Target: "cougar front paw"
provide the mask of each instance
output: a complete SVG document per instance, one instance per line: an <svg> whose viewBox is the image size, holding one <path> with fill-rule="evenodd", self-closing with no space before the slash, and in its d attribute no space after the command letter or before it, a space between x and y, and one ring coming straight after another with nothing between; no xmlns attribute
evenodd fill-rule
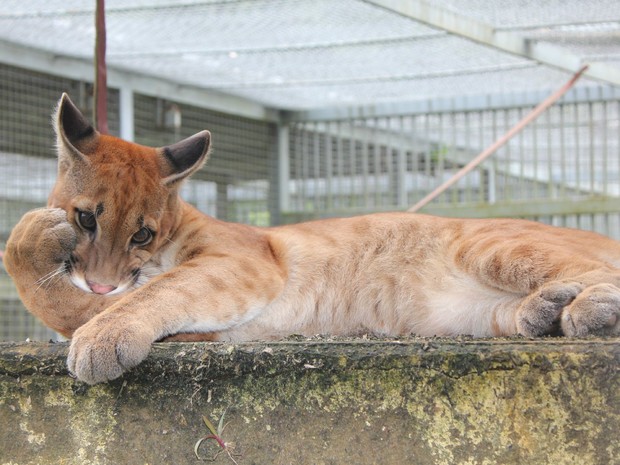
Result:
<svg viewBox="0 0 620 465"><path fill-rule="evenodd" d="M612 284L603 283L588 287L568 306L564 310L561 317L561 324L562 332L567 336L575 336L579 337L591 334L604 335L620 335L620 289Z"/></svg>
<svg viewBox="0 0 620 465"><path fill-rule="evenodd" d="M61 209L56 208L52 209L44 209L39 216L42 229L42 233L39 246L45 248L49 258L58 262L63 262L67 260L74 249L77 241L77 236L75 230L67 220L67 213Z"/></svg>
<svg viewBox="0 0 620 465"><path fill-rule="evenodd" d="M90 384L108 381L119 377L122 373L138 364L145 359L149 352L153 338L143 323L129 321L121 314L101 314L77 330L73 335L67 362L69 371L80 380Z"/></svg>
<svg viewBox="0 0 620 465"><path fill-rule="evenodd" d="M58 264L67 261L76 244L77 239L76 232L68 221L66 211L58 208L42 208L27 212L13 230L7 242L6 257L10 269L12 264L16 265L29 264L36 268L44 268L51 264Z"/></svg>

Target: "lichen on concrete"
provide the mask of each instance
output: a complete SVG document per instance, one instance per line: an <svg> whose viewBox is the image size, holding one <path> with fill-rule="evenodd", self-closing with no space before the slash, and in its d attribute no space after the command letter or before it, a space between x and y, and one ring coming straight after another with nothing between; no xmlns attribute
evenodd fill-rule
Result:
<svg viewBox="0 0 620 465"><path fill-rule="evenodd" d="M228 423L223 439L236 443L239 464L339 463L504 464L530 463L577 464L619 463L620 448L614 439L620 426L619 339L468 340L409 339L395 340L315 339L271 343L221 344L214 343L156 344L150 357L141 365L114 382L90 387L69 377L65 369L66 344L0 344L0 423L8 426L0 430L0 464L117 464L200 463L192 450L197 439L209 434L201 418L204 414L216 423L223 413ZM201 449L201 456L218 452L214 442ZM217 462L230 462L223 453Z"/></svg>

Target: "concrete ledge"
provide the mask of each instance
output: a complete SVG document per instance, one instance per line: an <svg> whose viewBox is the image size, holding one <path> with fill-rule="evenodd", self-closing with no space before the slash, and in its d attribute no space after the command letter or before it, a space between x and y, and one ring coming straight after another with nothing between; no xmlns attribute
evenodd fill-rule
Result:
<svg viewBox="0 0 620 465"><path fill-rule="evenodd" d="M206 441L200 448L201 461L193 454L196 441L209 433L201 418L208 415L215 424L226 409L223 440L235 443L236 461L241 464L582 464L619 464L620 398L620 338L577 340L558 339L448 340L431 339L375 340L308 340L230 345L218 343L157 344L147 361L120 379L106 385L87 386L67 376L65 365L68 344L0 343L0 464L201 464L219 450L215 441ZM231 458L221 453L215 463L232 463Z"/></svg>

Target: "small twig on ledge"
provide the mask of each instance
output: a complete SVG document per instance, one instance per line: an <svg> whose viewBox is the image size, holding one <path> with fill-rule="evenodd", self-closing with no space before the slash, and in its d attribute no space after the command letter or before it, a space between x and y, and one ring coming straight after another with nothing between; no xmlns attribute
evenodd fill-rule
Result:
<svg viewBox="0 0 620 465"><path fill-rule="evenodd" d="M212 434L200 438L196 443L194 447L194 452L197 458L201 459L198 452L201 445L204 441L211 440L215 440L221 449L215 455L210 461L215 461L222 452L226 452L232 462L236 465L238 464L234 457L242 454L234 454L235 443L228 443L223 440L222 435L227 424L224 424L224 417L226 413L226 409L220 417L217 429L210 420L205 416L203 416L203 421L211 433Z"/></svg>

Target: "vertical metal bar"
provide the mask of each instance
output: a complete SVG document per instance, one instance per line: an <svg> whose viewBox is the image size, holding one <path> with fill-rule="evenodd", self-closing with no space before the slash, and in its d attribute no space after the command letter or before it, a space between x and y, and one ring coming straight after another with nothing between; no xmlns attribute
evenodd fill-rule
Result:
<svg viewBox="0 0 620 465"><path fill-rule="evenodd" d="M414 144L412 147L412 170L414 178L414 185L413 189L414 193L414 199L418 200L422 193L427 190L426 182L423 178L421 171L420 160L420 150L421 140L418 129L418 122L419 116L415 115L411 115L411 125Z"/></svg>
<svg viewBox="0 0 620 465"><path fill-rule="evenodd" d="M452 132L452 136L451 151L453 152L455 161L458 158L456 152L458 150L457 139L457 134L458 130L456 122L457 120L456 113L454 110L450 112ZM451 199L446 198L446 203L450 203L455 204L459 202L458 195L458 186L454 186L457 188L452 189L452 194Z"/></svg>
<svg viewBox="0 0 620 465"><path fill-rule="evenodd" d="M506 183L506 199L510 200L514 198L513 187L514 177L512 172L511 147L510 141L505 145L506 149L505 163L506 169L505 168ZM505 108L504 113L504 132L506 132L510 126L510 110Z"/></svg>
<svg viewBox="0 0 620 465"><path fill-rule="evenodd" d="M386 118L377 121L378 125L377 130L387 132L387 139L380 139L386 143L377 143L377 151L379 158L379 165L381 168L381 174L377 183L381 186L380 205L394 207L396 195L393 189L393 171L392 149L393 145L392 135L392 131L389 126L390 122L390 118Z"/></svg>
<svg viewBox="0 0 620 465"><path fill-rule="evenodd" d="M381 127L388 132L389 136L385 142L380 148L380 154L382 159L382 163L385 167L386 174L383 176L384 180L385 190L382 196L382 206L387 206L393 208L396 204L397 193L394 189L395 185L393 181L395 168L396 158L394 139L394 131L391 126L391 118L383 118Z"/></svg>
<svg viewBox="0 0 620 465"><path fill-rule="evenodd" d="M539 167L539 146L538 148L539 140L538 136L539 124L539 120L535 120L532 124L532 169L533 189L534 193L533 197L537 198L541 197L541 177Z"/></svg>
<svg viewBox="0 0 620 465"><path fill-rule="evenodd" d="M560 139L559 141L560 145L560 183L559 190L560 198L565 199L566 197L566 184L567 180L566 165L565 140L565 119L564 114L565 104L559 104L559 108Z"/></svg>
<svg viewBox="0 0 620 465"><path fill-rule="evenodd" d="M608 186L608 165L609 161L608 152L608 127L609 123L608 116L609 114L608 109L608 102L606 99L602 104L602 120L601 122L602 134L601 148L602 152L602 175L603 195L609 195ZM608 218L608 215L605 216Z"/></svg>
<svg viewBox="0 0 620 465"><path fill-rule="evenodd" d="M576 191L577 195L581 195L582 191L581 172L581 158L580 133L579 103L573 103L573 114L574 122L573 120L574 136L574 146L575 144L574 158L570 161L574 163L574 168L573 170L575 178ZM594 156L591 153L590 156Z"/></svg>
<svg viewBox="0 0 620 465"><path fill-rule="evenodd" d="M488 204L495 204L497 201L497 187L496 183L497 183L496 179L497 167L497 158L492 158L490 166L488 172Z"/></svg>
<svg viewBox="0 0 620 465"><path fill-rule="evenodd" d="M468 150L472 150L471 129L470 120L472 116L473 112L464 112L465 124L465 141L464 145ZM465 176L465 182L464 191L463 202L472 202L472 186L471 181L472 175L467 175L469 176ZM458 190L458 182L454 185Z"/></svg>
<svg viewBox="0 0 620 465"><path fill-rule="evenodd" d="M333 145L331 133L332 126L331 122L327 122L325 129L325 157L326 189L326 209L330 212L333 208Z"/></svg>
<svg viewBox="0 0 620 465"><path fill-rule="evenodd" d="M424 127L423 131L424 131L423 141L424 145L424 164L426 178L430 180L432 176L431 165L432 162L430 154L432 147L429 140L428 135L428 115L423 115L424 121L423 123Z"/></svg>
<svg viewBox="0 0 620 465"><path fill-rule="evenodd" d="M350 141L349 145L350 175L351 182L350 183L349 207L357 206L356 192L357 188L357 171L358 173L357 164L357 141L355 136L354 127L354 120L350 119L348 122L349 126L349 133Z"/></svg>
<svg viewBox="0 0 620 465"><path fill-rule="evenodd" d="M301 206L302 211L306 211L308 203L307 189L309 173L309 166L308 168L309 160L309 148L308 146L310 137L309 136L309 131L306 123L304 123L301 138L301 145L302 149L301 154L301 174L299 180L301 184L300 188Z"/></svg>
<svg viewBox="0 0 620 465"><path fill-rule="evenodd" d="M524 200L526 197L525 174L525 131L522 131L519 135L518 143L519 161L519 176L518 183L519 199ZM523 119L523 114L524 108L520 106L517 111L519 120Z"/></svg>
<svg viewBox="0 0 620 465"><path fill-rule="evenodd" d="M226 221L229 220L229 213L228 190L228 179L225 178L216 183L217 194L216 201L216 216L218 219Z"/></svg>
<svg viewBox="0 0 620 465"><path fill-rule="evenodd" d="M134 141L135 136L134 121L135 116L134 113L134 96L133 89L125 86L119 88L119 101L120 135L121 138L128 141Z"/></svg>
<svg viewBox="0 0 620 465"><path fill-rule="evenodd" d="M485 166L480 166L478 170L479 174L478 202L483 203L491 196L485 193L488 192L488 187L489 177L488 173L492 170L484 167ZM478 147L484 147L484 114L482 109L478 113ZM488 165L492 164L492 160L490 164Z"/></svg>
<svg viewBox="0 0 620 465"><path fill-rule="evenodd" d="M315 121L313 129L313 178L312 183L314 187L314 209L319 211L322 209L321 194L321 159L320 148L321 150L320 141L320 134L319 123Z"/></svg>
<svg viewBox="0 0 620 465"><path fill-rule="evenodd" d="M493 185L493 189L489 192L493 194L492 200L490 197L489 201L494 204L497 200L497 174L499 163L498 157L496 155L493 159L493 168L492 173ZM498 111L494 109L489 111L491 111L492 119L492 129L491 127L492 135L492 140L497 140L498 124L497 117ZM504 187L505 185L505 175L504 177Z"/></svg>
<svg viewBox="0 0 620 465"><path fill-rule="evenodd" d="M337 121L336 125L337 137L336 162L336 169L337 173L338 185L336 200L335 205L338 208L344 208L346 204L343 200L343 197L345 194L344 184L345 176L343 164L343 142L342 121Z"/></svg>
<svg viewBox="0 0 620 465"><path fill-rule="evenodd" d="M395 192L396 190L396 203L399 208L403 208L407 206L407 190L406 181L407 169L406 154L407 148L402 138L405 138L405 132L404 117L400 115L398 122L398 133L400 137L400 143L397 143L395 147L396 153L396 172L394 178L396 181Z"/></svg>
<svg viewBox="0 0 620 465"><path fill-rule="evenodd" d="M293 122L289 126L289 142L290 152L289 161L290 165L289 196L289 211L298 211L297 196L298 186L296 176L298 176L299 171L298 154L298 150L299 138L296 129L298 124Z"/></svg>
<svg viewBox="0 0 620 465"><path fill-rule="evenodd" d="M615 163L616 173L620 173L620 144L617 150L613 153L616 158ZM616 109L615 117L616 121L620 122L620 100L618 100L615 105ZM618 221L618 215L616 214L614 218L617 228L618 226L617 219ZM620 236L620 229L615 232ZM617 176L616 174L616 182L620 182Z"/></svg>
<svg viewBox="0 0 620 465"><path fill-rule="evenodd" d="M362 146L361 162L362 180L362 189L363 207L369 207L369 184L368 180L369 176L369 148L370 142L366 132L369 130L368 125L368 120L365 120L363 128L360 132L362 136L361 138Z"/></svg>
<svg viewBox="0 0 620 465"><path fill-rule="evenodd" d="M378 124L378 119L374 119L372 122L372 127L370 130L371 135L370 140L372 143L372 153L374 173L373 177L374 181L371 185L374 190L374 207L382 206L382 197L381 180L383 173L381 159L381 144L379 144L376 135Z"/></svg>
<svg viewBox="0 0 620 465"><path fill-rule="evenodd" d="M439 149L439 155L437 171L438 178L443 182L446 165L446 151L442 145L446 145L443 140L444 122L443 123L444 114L442 113L437 114L438 120L438 132L437 141Z"/></svg>
<svg viewBox="0 0 620 465"><path fill-rule="evenodd" d="M553 183L554 175L553 168L554 164L553 161L553 157L555 152L552 147L553 141L552 132L551 115L554 109L550 109L545 115L547 135L547 156L548 188L548 195L549 199L554 198L554 181Z"/></svg>
<svg viewBox="0 0 620 465"><path fill-rule="evenodd" d="M301 145L301 137L299 127L301 123L293 123L291 128L289 126L289 135L293 137L294 145L293 143L294 168L292 198L292 210L298 212L302 211L302 205L300 202L300 191L301 187L300 182L301 174L301 161L300 154L302 150Z"/></svg>
<svg viewBox="0 0 620 465"><path fill-rule="evenodd" d="M290 211L290 190L289 186L290 182L290 127L286 124L279 124L277 128L278 154L278 164L277 168L278 184L278 208L280 212L286 212Z"/></svg>
<svg viewBox="0 0 620 465"><path fill-rule="evenodd" d="M589 149L589 154L590 190L589 194L593 196L595 189L595 177L596 161L597 155L595 152L594 141L595 137L594 130L594 121L593 102L589 101L587 105L588 115L588 127Z"/></svg>

